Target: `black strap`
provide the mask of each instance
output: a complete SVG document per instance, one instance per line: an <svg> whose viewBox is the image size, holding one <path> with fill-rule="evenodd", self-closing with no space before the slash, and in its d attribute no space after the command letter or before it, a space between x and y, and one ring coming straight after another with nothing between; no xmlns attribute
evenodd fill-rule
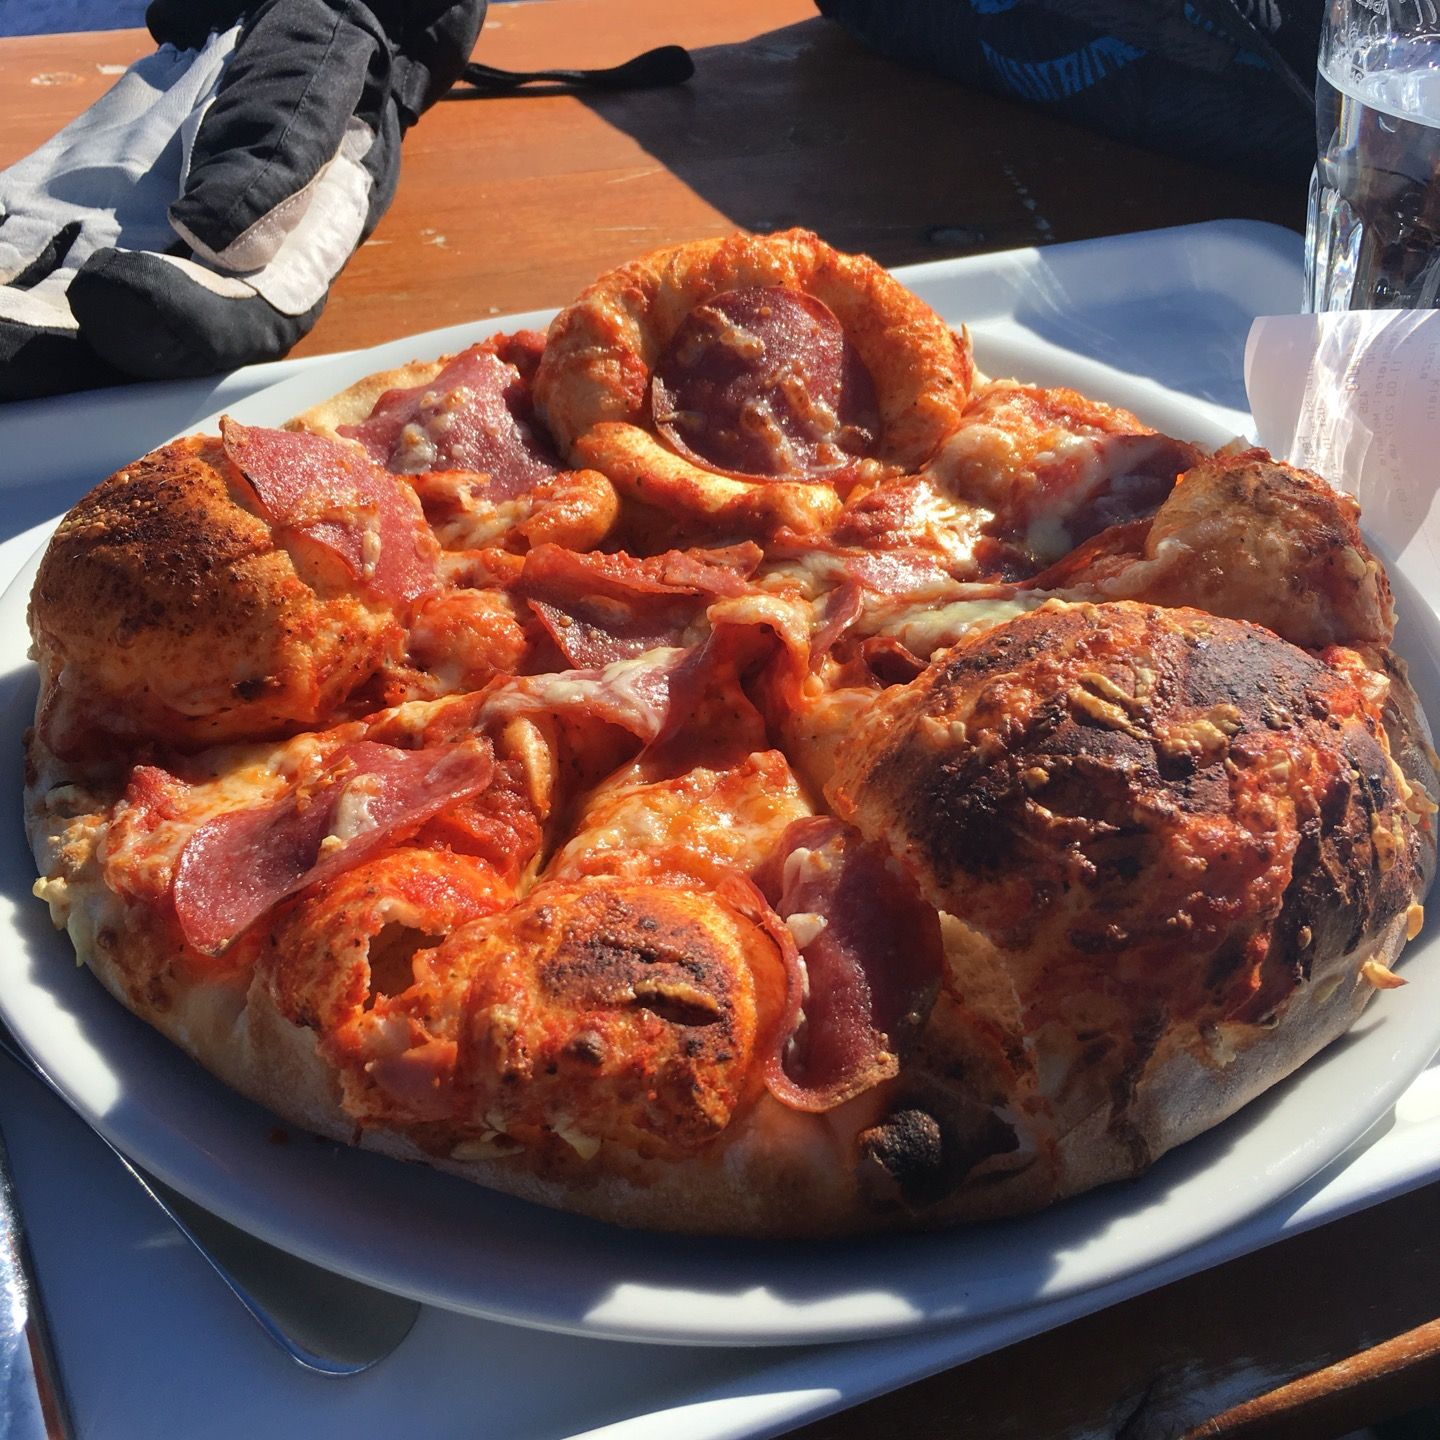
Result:
<svg viewBox="0 0 1440 1440"><path fill-rule="evenodd" d="M468 64L461 73L457 86L471 86L473 92L481 94L507 94L534 82L547 82L565 88L587 88L614 91L669 86L687 81L695 73L694 63L688 51L676 44L650 50L619 65L602 69L551 69L527 72L511 71L475 62ZM447 98L469 98L452 90Z"/></svg>

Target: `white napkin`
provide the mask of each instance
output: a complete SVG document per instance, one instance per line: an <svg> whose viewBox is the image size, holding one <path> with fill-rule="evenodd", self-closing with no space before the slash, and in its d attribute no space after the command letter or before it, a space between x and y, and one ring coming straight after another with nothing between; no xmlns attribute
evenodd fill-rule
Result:
<svg viewBox="0 0 1440 1440"><path fill-rule="evenodd" d="M1253 322L1246 347L1245 379L1259 442L1277 456L1315 472L1358 497L1367 537L1393 568L1398 562L1431 607L1440 609L1440 507L1436 497L1440 475L1440 311L1361 311L1314 315L1264 316Z"/></svg>

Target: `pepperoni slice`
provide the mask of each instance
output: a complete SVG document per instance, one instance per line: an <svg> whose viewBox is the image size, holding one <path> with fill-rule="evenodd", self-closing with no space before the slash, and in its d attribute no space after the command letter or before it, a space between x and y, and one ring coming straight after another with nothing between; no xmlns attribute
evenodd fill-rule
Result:
<svg viewBox="0 0 1440 1440"><path fill-rule="evenodd" d="M939 987L944 958L938 914L881 845L866 841L857 829L829 816L794 821L757 879L791 929L804 963L801 985L792 987L784 1047L768 1062L766 1085L781 1103L803 1111L827 1111L898 1073L900 1052L923 1024Z"/></svg>
<svg viewBox="0 0 1440 1440"><path fill-rule="evenodd" d="M678 646L702 607L716 596L744 594L746 580L763 556L758 546L747 543L716 550L674 551L638 560L622 553L580 553L547 543L530 550L517 587L572 667L595 668L663 646Z"/></svg>
<svg viewBox="0 0 1440 1440"><path fill-rule="evenodd" d="M486 498L501 500L519 495L558 472L560 465L533 412L527 387L518 368L497 356L491 348L476 345L450 361L433 380L419 386L388 391L380 397L367 420L338 428L338 433L359 442L375 461L394 473L416 474L439 470L464 470L488 474L492 482Z"/></svg>
<svg viewBox="0 0 1440 1440"><path fill-rule="evenodd" d="M837 470L873 452L880 432L873 380L833 313L813 296L780 287L752 287L720 293L690 311L652 371L651 415L657 430L680 452L712 468L753 476L802 478Z"/></svg>
<svg viewBox="0 0 1440 1440"><path fill-rule="evenodd" d="M740 695L740 679L771 661L782 663L792 656L802 679L808 662L808 607L771 596L746 595L716 602L709 612L713 629L704 641L687 647L662 646L594 668L512 677L486 694L480 714L483 720L498 724L516 716L537 714L586 718L623 728L648 747L659 745L677 736L706 697Z"/></svg>
<svg viewBox="0 0 1440 1440"><path fill-rule="evenodd" d="M274 525L300 532L337 555L360 583L377 595L408 603L437 588L436 560L438 549L412 491L344 444L320 435L243 426L227 417L220 422L226 454L253 488L267 517Z"/></svg>
<svg viewBox="0 0 1440 1440"><path fill-rule="evenodd" d="M413 829L451 803L486 788L494 771L493 754L487 742L473 740L437 750L407 751L365 740L340 749L315 785L290 791L267 805L221 814L197 827L180 852L173 889L176 913L186 940L204 955L218 955L256 920L289 895L352 868L394 838Z"/></svg>

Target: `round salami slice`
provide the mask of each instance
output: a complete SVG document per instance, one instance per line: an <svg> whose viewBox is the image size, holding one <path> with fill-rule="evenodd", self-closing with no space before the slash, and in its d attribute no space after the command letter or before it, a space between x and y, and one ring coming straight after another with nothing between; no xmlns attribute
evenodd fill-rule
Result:
<svg viewBox="0 0 1440 1440"><path fill-rule="evenodd" d="M793 821L756 879L794 935L801 962L799 985L792 983L782 1046L771 1059L766 1078L771 1094L794 1110L827 1111L899 1072L900 1055L924 1021L937 994L945 960L938 913L924 898L914 880L893 861L883 846L865 840L857 829L826 815Z"/></svg>
<svg viewBox="0 0 1440 1440"><path fill-rule="evenodd" d="M535 419L521 371L486 347L477 345L451 360L432 381L418 386L388 391L380 397L369 418L359 424L341 426L338 433L359 442L376 461L395 473L413 473L457 469L488 474L491 478L490 498L503 499L522 493L558 471L559 463Z"/></svg>
<svg viewBox="0 0 1440 1440"><path fill-rule="evenodd" d="M242 425L226 416L220 425L226 454L246 479L272 524L303 533L335 554L368 590L392 600L410 602L436 590L436 544L410 488L341 443L319 435Z"/></svg>
<svg viewBox="0 0 1440 1440"><path fill-rule="evenodd" d="M369 741L355 742L338 751L322 776L305 791L290 790L277 799L253 808L221 812L192 832L180 854L173 884L175 911L186 939L202 954L217 956L247 927L289 895L354 867L396 836L417 827L450 804L485 789L494 774L493 753L485 740L474 740L432 750L408 751ZM156 777L143 778L147 795L157 793Z"/></svg>
<svg viewBox="0 0 1440 1440"><path fill-rule="evenodd" d="M712 468L751 476L801 478L837 470L874 452L879 438L879 415L873 380L832 311L810 295L778 287L746 287L717 294L690 312L655 365L651 386L651 413L656 429L680 452Z"/></svg>

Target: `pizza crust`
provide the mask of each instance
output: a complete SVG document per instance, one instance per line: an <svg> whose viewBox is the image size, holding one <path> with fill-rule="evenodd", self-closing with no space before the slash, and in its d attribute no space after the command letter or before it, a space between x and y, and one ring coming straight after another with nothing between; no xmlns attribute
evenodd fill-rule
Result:
<svg viewBox="0 0 1440 1440"><path fill-rule="evenodd" d="M1223 1058L1175 1041L1153 1060L1135 1091L1122 1128L1099 1110L1063 1136L1007 1110L1004 1119L1018 1131L1025 1152L1021 1163L984 1166L957 1190L932 1204L875 1206L854 1163L855 1138L883 1113L879 1096L833 1117L799 1114L764 1096L725 1143L699 1158L648 1164L630 1156L562 1159L543 1174L528 1168L521 1153L491 1160L458 1160L423 1149L408 1136L382 1127L359 1128L342 1107L336 1075L320 1054L314 1032L286 1020L258 981L245 990L191 988L149 1013L128 986L132 970L120 952L97 950L87 939L96 928L94 916L71 926L76 948L110 992L211 1070L219 1080L301 1129L403 1161L420 1163L517 1198L640 1229L775 1237L836 1235L889 1228L930 1229L1039 1210L1066 1197L1139 1174L1161 1155L1218 1124L1303 1064L1351 1027L1374 992L1355 972L1363 958L1393 964L1405 942L1405 918L1397 917L1366 951L1316 977L1273 1028L1248 1027L1229 1038Z"/></svg>
<svg viewBox="0 0 1440 1440"><path fill-rule="evenodd" d="M324 721L372 673L397 657L404 636L390 607L353 592L321 552L275 530L256 511L218 441L197 437L164 447L109 477L68 513L45 550L28 611L46 699L37 723L59 747L99 711L131 745L153 738L199 745L274 735Z"/></svg>
<svg viewBox="0 0 1440 1440"><path fill-rule="evenodd" d="M783 527L815 534L838 517L842 498L822 475L813 481L754 480L694 462L659 440L645 417L653 368L689 313L716 295L752 287L779 287L812 296L834 313L874 380L881 421L878 449L848 475L843 487L918 470L957 425L975 376L968 336L956 335L870 258L837 253L809 231L794 230L766 237L736 236L666 249L601 277L553 321L535 384L538 407L558 442L576 462L608 474L625 495L676 515L763 535Z"/></svg>
<svg viewBox="0 0 1440 1440"><path fill-rule="evenodd" d="M1140 1173L1160 1155L1227 1118L1345 1032L1374 992L1359 970L1368 959L1393 966L1415 917L1400 913L1356 952L1333 955L1268 1023L1211 1030L1180 1026L1159 1046L1134 1084L1123 1117L1098 1108L1063 1131L1032 1103L986 1102L1015 1136L1015 1148L984 1159L945 1194L928 1192L938 1160L925 1150L901 1164L912 1192L908 1198L862 1154L861 1140L894 1115L945 1114L919 1064L894 1082L829 1115L802 1114L761 1094L723 1138L699 1155L648 1161L621 1147L604 1147L588 1158L553 1147L542 1166L516 1151L493 1159L457 1159L384 1125L360 1126L343 1105L341 1082L310 1029L286 1019L262 979L196 978L165 934L144 923L96 875L94 842L105 798L86 811L78 791L54 814L38 799L69 783L66 768L38 751L29 818L33 845L45 868L68 879L47 889L81 959L114 996L210 1069L220 1080L300 1128L403 1160L422 1163L519 1198L638 1228L762 1236L821 1235L894 1228L927 1229L1036 1210L1076 1193ZM985 1003L991 1020L1015 1023L1002 995ZM973 1006L976 962L959 959ZM936 1067L958 1052L937 1033ZM1016 1080L991 1061L999 1085Z"/></svg>
<svg viewBox="0 0 1440 1440"><path fill-rule="evenodd" d="M454 356L446 355L431 361L413 361L399 367L365 376L339 392L287 421L284 428L321 434L337 440L346 438L340 434L341 427L358 425L368 418L381 398L390 391L408 389L426 384L441 373Z"/></svg>

